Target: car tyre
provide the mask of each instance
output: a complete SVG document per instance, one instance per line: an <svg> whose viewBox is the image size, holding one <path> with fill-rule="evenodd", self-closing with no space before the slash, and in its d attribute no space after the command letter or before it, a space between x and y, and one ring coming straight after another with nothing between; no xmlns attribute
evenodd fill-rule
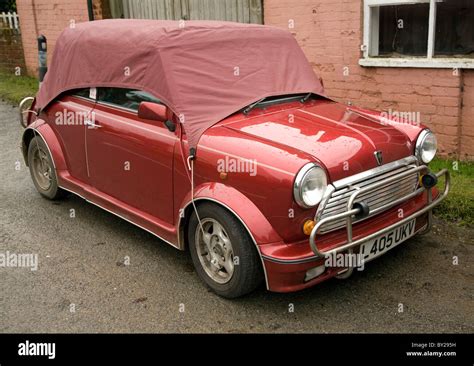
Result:
<svg viewBox="0 0 474 366"><path fill-rule="evenodd" d="M262 283L263 273L261 261L254 243L244 226L233 214L223 207L210 203L202 203L197 208L202 227L199 223L195 210L193 210L188 227L188 242L193 263L199 277L218 295L227 298L236 298L252 292Z"/></svg>
<svg viewBox="0 0 474 366"><path fill-rule="evenodd" d="M35 136L30 142L28 148L28 165L33 182L38 192L44 197L51 200L59 199L65 196L67 192L61 189L58 185L57 177L52 158L49 152L49 150L46 144L41 137Z"/></svg>

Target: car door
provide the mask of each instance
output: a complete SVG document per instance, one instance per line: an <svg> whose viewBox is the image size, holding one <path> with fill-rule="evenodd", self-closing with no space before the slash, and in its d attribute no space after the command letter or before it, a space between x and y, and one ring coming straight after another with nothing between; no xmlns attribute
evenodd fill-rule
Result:
<svg viewBox="0 0 474 366"><path fill-rule="evenodd" d="M91 98L89 88L76 89L63 94L55 101L51 105L47 110L48 118L62 146L69 173L72 177L77 179L85 183L88 183L87 165L85 147L85 130L84 121L89 119L95 104L94 98Z"/></svg>
<svg viewBox="0 0 474 366"><path fill-rule="evenodd" d="M137 110L141 101L161 102L147 93L135 90L116 88L98 88L97 102L90 122L86 129L86 147L89 177L93 187L106 194L126 204L143 213L151 215L167 223L173 223L173 185L172 178L174 149L178 139L175 133L168 130L162 122L138 119Z"/></svg>

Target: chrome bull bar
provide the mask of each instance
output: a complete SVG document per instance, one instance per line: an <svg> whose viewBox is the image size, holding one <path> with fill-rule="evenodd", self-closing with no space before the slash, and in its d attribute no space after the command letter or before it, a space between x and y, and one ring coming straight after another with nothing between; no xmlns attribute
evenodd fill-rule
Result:
<svg viewBox="0 0 474 366"><path fill-rule="evenodd" d="M353 233L352 229L354 217L361 214L363 209L360 207L354 207L354 203L358 195L377 188L382 185L396 181L416 172L429 171L427 166L422 165L401 173L400 173L380 182L358 189L350 196L347 206L347 211L325 218L316 223L311 232L309 240L312 251L319 257L325 257L349 250L392 230L428 212L428 223L426 228L422 233L428 232L432 224L432 209L439 204L448 195L450 187L450 174L448 170L444 169L434 175L438 178L445 176L445 185L444 190L433 202L432 188L419 187L415 191L388 204L382 209L387 209L416 196L427 190L427 205L420 210L391 225L360 239L353 241ZM327 251L319 250L316 244L316 238L322 225L329 222L342 219L346 217L347 243Z"/></svg>

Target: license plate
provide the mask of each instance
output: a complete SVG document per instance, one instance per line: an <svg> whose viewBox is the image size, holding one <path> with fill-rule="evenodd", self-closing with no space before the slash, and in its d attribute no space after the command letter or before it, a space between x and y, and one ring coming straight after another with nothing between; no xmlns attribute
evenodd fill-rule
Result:
<svg viewBox="0 0 474 366"><path fill-rule="evenodd" d="M359 254L360 253L365 262L367 262L383 254L414 235L415 233L415 224L416 220L413 220L396 228L391 231L380 236L373 240L368 242L361 245Z"/></svg>

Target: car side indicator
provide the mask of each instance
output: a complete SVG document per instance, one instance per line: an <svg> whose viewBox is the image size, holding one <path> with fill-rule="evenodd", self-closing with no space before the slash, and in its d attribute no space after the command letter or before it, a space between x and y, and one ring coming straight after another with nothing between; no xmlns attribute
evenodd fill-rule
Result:
<svg viewBox="0 0 474 366"><path fill-rule="evenodd" d="M378 150L379 151L375 151L374 154L375 157L378 165L381 166L383 162L383 156L382 151Z"/></svg>

